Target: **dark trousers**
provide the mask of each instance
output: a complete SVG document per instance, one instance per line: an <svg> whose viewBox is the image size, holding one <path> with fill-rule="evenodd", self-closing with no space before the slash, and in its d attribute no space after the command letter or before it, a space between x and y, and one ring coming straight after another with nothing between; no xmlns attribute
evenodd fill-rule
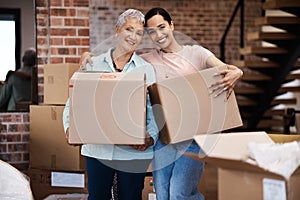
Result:
<svg viewBox="0 0 300 200"><path fill-rule="evenodd" d="M114 161L100 160L90 157L86 157L86 164L88 179L88 190L89 194L88 199L91 200L110 200L112 197L112 193L111 191L113 183L114 176L115 172L117 176L117 191L118 200L142 200L142 191L144 187L144 179L146 175L146 171L151 160L142 160L120 161ZM135 170L138 165L140 170ZM129 170L133 168L134 170Z"/></svg>

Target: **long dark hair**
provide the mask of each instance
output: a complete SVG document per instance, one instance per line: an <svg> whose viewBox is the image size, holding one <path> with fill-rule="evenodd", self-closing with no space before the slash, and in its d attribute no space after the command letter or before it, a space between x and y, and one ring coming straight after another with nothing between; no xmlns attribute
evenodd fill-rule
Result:
<svg viewBox="0 0 300 200"><path fill-rule="evenodd" d="M152 16L153 18L153 16L158 14L162 16L164 20L166 20L170 25L172 21L170 14L169 16L169 14L165 9L158 7L154 8L153 8L148 11L145 16L145 27L147 27L147 22Z"/></svg>

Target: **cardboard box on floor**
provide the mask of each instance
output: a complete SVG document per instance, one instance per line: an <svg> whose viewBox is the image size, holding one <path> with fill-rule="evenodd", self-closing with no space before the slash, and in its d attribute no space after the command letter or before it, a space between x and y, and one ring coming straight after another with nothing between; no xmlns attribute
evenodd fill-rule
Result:
<svg viewBox="0 0 300 200"><path fill-rule="evenodd" d="M296 141L300 141L300 134L296 135L288 134L276 134L272 133L274 134L268 134L269 137L276 143L284 143Z"/></svg>
<svg viewBox="0 0 300 200"><path fill-rule="evenodd" d="M84 157L80 153L80 146L72 146L67 143L64 132L62 118L64 106L45 105L31 105L30 108L30 143L29 147L30 153L30 167L46 169L69 170L85 170L85 161Z"/></svg>
<svg viewBox="0 0 300 200"><path fill-rule="evenodd" d="M218 174L218 169L216 166L212 165L209 163L205 163L200 182L198 185L198 190L205 198L205 200L218 200L218 182L217 178Z"/></svg>
<svg viewBox="0 0 300 200"><path fill-rule="evenodd" d="M199 157L199 155L191 154L186 154L192 157L206 162L218 167L218 200L225 200L239 199L248 200L265 200L270 199L275 200L280 197L280 199L293 200L300 199L300 192L299 188L300 182L300 166L294 172L288 180L282 176L266 170L252 163L245 162L249 155L249 151L247 146L249 142L264 143L274 143L265 132L245 132L243 133L213 134L195 136L195 140L204 151L206 155L205 157Z"/></svg>
<svg viewBox="0 0 300 200"><path fill-rule="evenodd" d="M87 179L86 174L82 171L65 171L51 170L35 168L29 168L28 173L30 180L30 184L34 199L39 200L43 199L52 194L64 194L77 193L81 193L88 194L87 187Z"/></svg>
<svg viewBox="0 0 300 200"><path fill-rule="evenodd" d="M69 80L75 71L78 71L79 67L79 64L69 63L63 63L59 64L45 64L44 67L44 104L53 104L60 105L60 104L64 105L66 102L69 96Z"/></svg>
<svg viewBox="0 0 300 200"><path fill-rule="evenodd" d="M149 87L150 89L150 95L157 124L160 130L160 138L163 143L174 143L192 139L195 135L220 132L229 129L241 126L242 122L239 111L234 92L231 95L227 101L225 91L216 98L208 89L210 85L219 81L223 77L213 75L220 70L225 68L223 67L218 68L214 67L180 77L169 79L156 83Z"/></svg>
<svg viewBox="0 0 300 200"><path fill-rule="evenodd" d="M70 81L70 108L69 117L70 121L69 138L69 143L75 143L80 144L84 143L103 144L144 144L146 125L146 96L145 73L111 73L89 72L75 72Z"/></svg>

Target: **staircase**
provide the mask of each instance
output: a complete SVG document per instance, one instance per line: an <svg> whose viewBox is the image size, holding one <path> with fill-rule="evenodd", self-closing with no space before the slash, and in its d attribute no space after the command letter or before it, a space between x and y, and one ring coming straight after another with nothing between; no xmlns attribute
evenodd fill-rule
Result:
<svg viewBox="0 0 300 200"><path fill-rule="evenodd" d="M300 92L300 0L270 0L263 3L262 7L266 12L270 10L278 10L286 12L288 16L266 16L255 19L255 24L261 31L247 33L246 38L251 45L245 47L240 49L240 53L244 58L233 63L240 67L244 71L244 75L236 87L235 91L244 125L240 129L249 130L264 130L268 132L281 132L286 131L290 122L287 116L287 108L296 106L297 100L293 92ZM264 30L266 26L273 28L270 32Z"/></svg>

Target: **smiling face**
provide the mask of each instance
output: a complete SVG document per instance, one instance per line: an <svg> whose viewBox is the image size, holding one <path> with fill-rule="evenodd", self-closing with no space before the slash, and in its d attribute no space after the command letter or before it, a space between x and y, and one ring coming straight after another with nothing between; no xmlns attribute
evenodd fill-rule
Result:
<svg viewBox="0 0 300 200"><path fill-rule="evenodd" d="M125 21L121 27L116 27L116 31L118 39L117 48L118 48L124 52L129 53L129 52L133 52L141 42L144 34L144 30L143 23L134 17L127 17Z"/></svg>
<svg viewBox="0 0 300 200"><path fill-rule="evenodd" d="M146 23L147 27L147 31L152 41L162 49L165 50L171 50L175 40L172 32L174 28L173 25L173 23L169 24L161 15L157 14L148 19Z"/></svg>

